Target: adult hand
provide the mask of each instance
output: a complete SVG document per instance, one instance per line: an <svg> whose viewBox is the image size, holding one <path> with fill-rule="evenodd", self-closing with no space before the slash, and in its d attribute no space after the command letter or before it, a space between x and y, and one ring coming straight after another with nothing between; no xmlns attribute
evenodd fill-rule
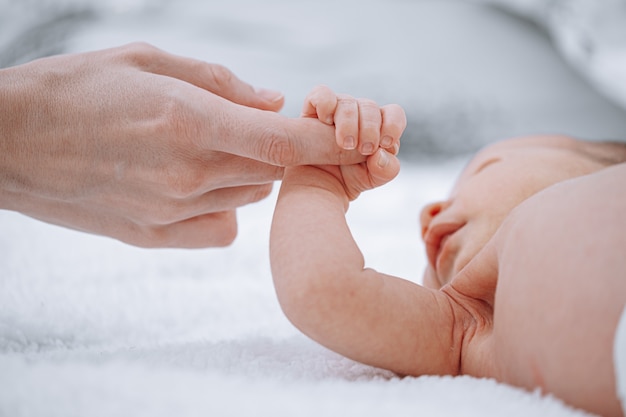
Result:
<svg viewBox="0 0 626 417"><path fill-rule="evenodd" d="M93 233L110 236L134 245L149 247L200 247L228 245L237 234L235 208L259 200L270 194L273 181L281 178L284 166L304 164L332 164L361 162L365 159L356 152L342 150L335 144L334 129L312 119L289 119L276 113L283 105L283 95L267 90L257 90L239 80L224 67L172 55L145 44L134 44L108 50L47 58L0 71L0 208L14 210L48 222Z"/></svg>

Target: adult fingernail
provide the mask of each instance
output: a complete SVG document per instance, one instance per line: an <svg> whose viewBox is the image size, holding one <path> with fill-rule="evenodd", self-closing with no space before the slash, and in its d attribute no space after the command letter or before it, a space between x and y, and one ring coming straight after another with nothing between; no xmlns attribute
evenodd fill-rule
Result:
<svg viewBox="0 0 626 417"><path fill-rule="evenodd" d="M344 149L350 149L348 150L355 149L356 145L356 142L354 137L352 136L347 136L346 138L345 136L343 143Z"/></svg>
<svg viewBox="0 0 626 417"><path fill-rule="evenodd" d="M387 135L382 138L381 139L381 147L385 148L389 148L392 144L393 142L393 138Z"/></svg>
<svg viewBox="0 0 626 417"><path fill-rule="evenodd" d="M378 156L377 164L380 168L384 168L388 166L389 164L389 158L388 154L385 150L381 149Z"/></svg>
<svg viewBox="0 0 626 417"><path fill-rule="evenodd" d="M257 95L263 98L268 101L272 102L276 102L280 101L283 97L283 95L281 92L273 90L262 88L255 88L255 91Z"/></svg>

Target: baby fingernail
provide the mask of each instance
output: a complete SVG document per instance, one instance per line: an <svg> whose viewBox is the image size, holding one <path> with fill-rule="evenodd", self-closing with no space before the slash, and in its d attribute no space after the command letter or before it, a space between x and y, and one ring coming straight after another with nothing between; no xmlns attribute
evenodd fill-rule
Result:
<svg viewBox="0 0 626 417"><path fill-rule="evenodd" d="M352 136L348 136L344 138L343 145L345 149L355 149L356 145L356 142L354 137Z"/></svg>
<svg viewBox="0 0 626 417"><path fill-rule="evenodd" d="M361 153L365 155L369 155L373 153L374 151L374 145L371 143L364 143L361 147Z"/></svg>
<svg viewBox="0 0 626 417"><path fill-rule="evenodd" d="M385 148L389 148L392 144L393 142L393 138L389 136L384 136L381 140L381 147Z"/></svg>

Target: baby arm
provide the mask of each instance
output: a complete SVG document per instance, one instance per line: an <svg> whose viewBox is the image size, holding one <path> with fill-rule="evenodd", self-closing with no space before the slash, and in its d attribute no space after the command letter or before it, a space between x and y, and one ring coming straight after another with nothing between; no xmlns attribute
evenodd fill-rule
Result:
<svg viewBox="0 0 626 417"><path fill-rule="evenodd" d="M292 323L308 336L329 348L355 360L402 374L458 374L460 351L450 303L443 293L426 289L409 281L383 274L364 267L364 259L351 234L345 219L348 204L362 192L384 184L396 176L399 170L399 162L391 152L378 148L364 163L348 166L300 166L286 169L273 220L270 247L272 272L277 294L283 310ZM304 113L314 108L321 121L335 124L338 141L342 142L341 133L352 130L353 138L358 138L358 143L381 143L380 137L391 136L391 143L385 142L390 150L397 149L398 141L406 123L402 109L397 106L377 107L377 116L371 110L372 102L352 99L356 102L355 111L343 113L339 111L342 102L350 99L344 96L337 100L329 89L317 89L307 100ZM364 104L368 111L360 111ZM367 125L369 133L362 131Z"/></svg>

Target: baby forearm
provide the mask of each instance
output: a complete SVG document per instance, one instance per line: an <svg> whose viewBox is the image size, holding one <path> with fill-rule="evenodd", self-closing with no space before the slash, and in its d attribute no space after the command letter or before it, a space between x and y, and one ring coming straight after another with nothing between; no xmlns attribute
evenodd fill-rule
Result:
<svg viewBox="0 0 626 417"><path fill-rule="evenodd" d="M298 328L324 345L328 338L333 336L327 325L340 326L341 316L350 313L346 308L346 295L363 269L363 258L351 235L345 220L346 199L340 189L332 189L341 186L332 176L311 166L287 169L277 204L271 231L270 248L272 272L278 297L284 312Z"/></svg>
<svg viewBox="0 0 626 417"><path fill-rule="evenodd" d="M345 212L347 208L347 198L341 196L340 184L333 184L333 179L326 173L320 172L314 167L287 168L276 206L271 232L270 247L271 262L275 283L280 288L301 287L305 280L318 280L331 274L345 273L349 271L361 270L363 266L363 258L352 238L345 220Z"/></svg>

